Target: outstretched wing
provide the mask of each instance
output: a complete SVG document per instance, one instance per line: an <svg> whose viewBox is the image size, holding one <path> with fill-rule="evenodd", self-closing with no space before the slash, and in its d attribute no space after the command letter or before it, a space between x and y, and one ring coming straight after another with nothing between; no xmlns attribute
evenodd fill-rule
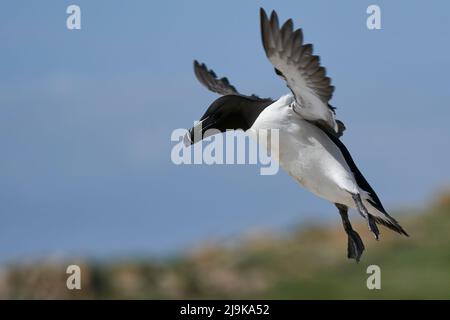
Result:
<svg viewBox="0 0 450 320"><path fill-rule="evenodd" d="M204 63L200 64L196 59L194 62L194 70L196 77L199 81L202 84L211 91L215 92L222 95L233 94L239 94L235 87L231 85L226 77L218 79L214 71L212 70L208 70L207 66Z"/></svg>
<svg viewBox="0 0 450 320"><path fill-rule="evenodd" d="M291 19L287 20L280 29L277 13L273 10L269 19L262 7L260 11L262 40L266 55L274 67L276 73L284 79L292 92L295 98L294 110L304 118L311 121L315 121L323 123L336 133L339 134L341 126L336 122L334 108L327 103L331 99L334 88L331 84L330 78L326 76L325 68L320 65L320 60L319 56L313 55L313 48L312 44L303 44L303 35L301 29L293 30L293 23Z"/></svg>
<svg viewBox="0 0 450 320"><path fill-rule="evenodd" d="M204 63L200 64L196 59L194 62L194 72L198 81L211 91L217 93L221 95L227 95L232 94L244 96L240 93L239 93L233 85L232 86L226 77L218 79L218 78L213 70L207 68L207 67ZM253 94L247 97L258 100L272 100L269 98L261 98Z"/></svg>

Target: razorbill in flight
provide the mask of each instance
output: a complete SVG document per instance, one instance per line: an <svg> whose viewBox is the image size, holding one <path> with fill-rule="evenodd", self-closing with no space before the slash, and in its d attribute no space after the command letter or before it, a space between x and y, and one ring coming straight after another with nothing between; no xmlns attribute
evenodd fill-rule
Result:
<svg viewBox="0 0 450 320"><path fill-rule="evenodd" d="M240 129L254 133L261 129L279 129L279 141L278 160L281 167L305 188L318 196L335 204L341 217L344 229L348 236L347 257L359 261L364 249L364 245L358 233L353 229L348 217L348 208L355 208L367 222L369 229L378 241L379 233L378 224L404 235L408 235L395 219L387 213L377 195L355 164L348 150L339 139L345 129L344 124L335 118L335 108L329 104L334 89L324 67L320 65L319 56L313 54L313 44L304 44L302 29L294 30L292 19L287 20L280 29L277 13L273 10L269 18L261 7L260 16L262 42L267 57L274 67L276 74L283 78L291 92L277 100L239 93L226 78L219 78L203 64L194 61L194 69L197 79L210 90L223 95L212 103L200 120L202 131L199 138L194 135L194 127L185 138L185 143L192 144L202 139L206 130L215 129L224 132L228 129Z"/></svg>

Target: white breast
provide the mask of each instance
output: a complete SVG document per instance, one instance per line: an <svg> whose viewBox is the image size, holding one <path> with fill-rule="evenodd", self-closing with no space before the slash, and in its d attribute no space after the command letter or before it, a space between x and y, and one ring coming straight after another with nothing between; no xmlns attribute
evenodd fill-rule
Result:
<svg viewBox="0 0 450 320"><path fill-rule="evenodd" d="M278 154L280 166L307 189L319 196L333 202L338 202L344 204L354 204L349 193L358 193L358 188L353 175L339 149L323 131L313 124L303 119L289 106L293 101L292 95L288 95L281 98L263 111L250 129L254 134L260 129L279 129L279 147L271 145L272 153Z"/></svg>

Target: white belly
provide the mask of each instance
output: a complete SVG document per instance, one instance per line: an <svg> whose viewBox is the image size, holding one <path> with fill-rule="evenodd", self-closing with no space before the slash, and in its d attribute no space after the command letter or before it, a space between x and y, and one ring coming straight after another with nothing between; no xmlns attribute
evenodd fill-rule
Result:
<svg viewBox="0 0 450 320"><path fill-rule="evenodd" d="M328 137L323 131L314 125L304 120L291 109L286 102L281 99L263 111L250 129L254 133L261 129L279 129L279 146L271 146L273 155L278 155L279 165L304 187L318 196L335 203L341 203L353 207L355 207L350 193L358 193L359 191L353 175L339 149Z"/></svg>
<svg viewBox="0 0 450 320"><path fill-rule="evenodd" d="M350 193L357 193L358 189L353 176L338 148L331 143L328 143L328 137L318 128L306 121L300 119L299 124L299 129L284 134L280 132L280 141L279 160L281 167L285 170L304 187L315 194L332 202L347 204L352 204L352 199ZM304 135L306 130L309 135Z"/></svg>

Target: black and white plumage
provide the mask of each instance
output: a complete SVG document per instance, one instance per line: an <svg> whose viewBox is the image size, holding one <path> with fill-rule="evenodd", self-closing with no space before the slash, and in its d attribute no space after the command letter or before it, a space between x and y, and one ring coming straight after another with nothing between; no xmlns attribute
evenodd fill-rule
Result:
<svg viewBox="0 0 450 320"><path fill-rule="evenodd" d="M358 169L345 145L339 139L345 128L344 124L336 118L335 109L329 103L334 89L318 56L314 55L312 44L303 44L303 34L301 28L294 31L292 19L287 20L280 28L277 14L274 10L269 18L262 8L260 12L262 41L266 55L275 69L276 74L283 78L292 93L281 97L277 100L259 98L255 95L246 96L240 93L229 82L227 78L218 79L215 73L204 65L194 61L194 69L197 79L210 90L223 96L213 102L200 120L203 132L211 128L217 129L223 132L228 129L242 129L254 135L261 129L278 129L280 141L277 150L272 149L272 154L279 155L277 160L285 171L309 191L335 204L339 211L348 240L348 257L359 261L364 248L361 238L353 229L348 218L348 208L354 208L365 218L372 233L379 239L378 223L403 235L408 235L397 221L387 213L376 193ZM185 141L191 144L199 141L193 134L193 128Z"/></svg>

